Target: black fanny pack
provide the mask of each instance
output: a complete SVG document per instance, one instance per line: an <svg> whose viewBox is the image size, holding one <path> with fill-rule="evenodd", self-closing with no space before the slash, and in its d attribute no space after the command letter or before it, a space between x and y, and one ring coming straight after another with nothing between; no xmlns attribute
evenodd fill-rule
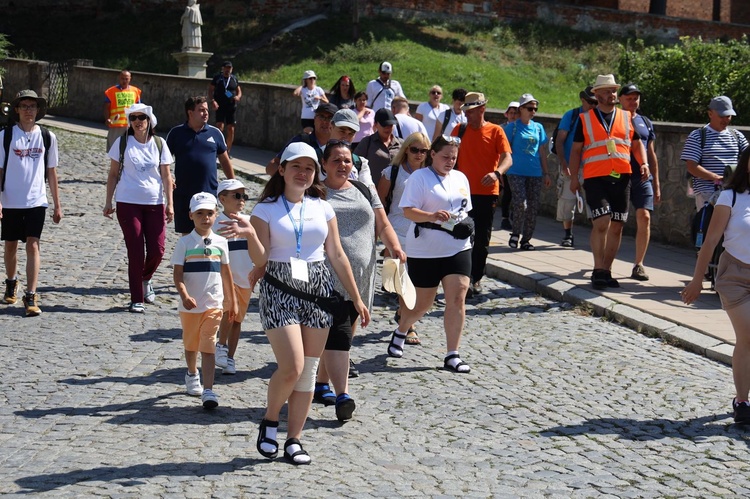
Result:
<svg viewBox="0 0 750 499"><path fill-rule="evenodd" d="M324 297L308 293L294 288L276 278L270 274L266 273L263 278L268 284L297 298L314 303L322 309L336 317L348 309L345 298L336 290L331 290L331 296Z"/></svg>
<svg viewBox="0 0 750 499"><path fill-rule="evenodd" d="M455 225L452 230L446 229L440 225L430 222L416 223L414 231L415 237L419 237L419 228L425 228L443 231L449 233L456 239L466 239L472 237L475 231L475 227L474 220L470 217L466 217Z"/></svg>

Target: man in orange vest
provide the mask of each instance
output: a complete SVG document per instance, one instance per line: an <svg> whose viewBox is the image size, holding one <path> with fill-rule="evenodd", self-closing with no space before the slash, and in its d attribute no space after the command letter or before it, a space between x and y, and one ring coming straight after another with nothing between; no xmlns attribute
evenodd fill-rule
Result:
<svg viewBox="0 0 750 499"><path fill-rule="evenodd" d="M105 91L104 112L105 123L108 127L107 144L107 153L110 150L116 138L123 134L127 131L128 123L125 115L124 110L136 103L141 103L141 89L129 84L132 78L131 73L127 70L122 70L118 77L119 84L111 87Z"/></svg>
<svg viewBox="0 0 750 499"><path fill-rule="evenodd" d="M618 85L613 74L598 75L592 89L599 106L581 114L575 133L569 163L571 178L570 189L574 194L580 187L578 176L579 168L583 168L584 188L593 226L590 242L594 259L594 267L591 278L594 289L617 288L620 283L612 277L611 266L620 245L623 226L627 219L631 173L631 152L640 167L638 172L643 180L648 179L650 171L645 149L632 123L632 113L616 108Z"/></svg>

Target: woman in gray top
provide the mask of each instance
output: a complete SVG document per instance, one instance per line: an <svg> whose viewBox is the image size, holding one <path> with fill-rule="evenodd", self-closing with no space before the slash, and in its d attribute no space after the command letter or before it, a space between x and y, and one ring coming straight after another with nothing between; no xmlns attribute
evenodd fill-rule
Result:
<svg viewBox="0 0 750 499"><path fill-rule="evenodd" d="M332 140L326 145L322 165L326 175L327 200L334 209L343 248L349 260L360 295L365 303L372 305L374 294L375 271L377 266L376 237L380 237L392 255L405 263L406 256L378 198L367 186L349 178L353 166L352 155L348 142ZM357 312L349 305L349 312L343 317L335 317L319 367L313 399L326 405L336 405L336 417L341 421L350 420L356 405L348 393L349 353L356 324ZM335 278L335 288L349 300L350 298L341 284ZM329 384L329 380L335 390L335 395Z"/></svg>

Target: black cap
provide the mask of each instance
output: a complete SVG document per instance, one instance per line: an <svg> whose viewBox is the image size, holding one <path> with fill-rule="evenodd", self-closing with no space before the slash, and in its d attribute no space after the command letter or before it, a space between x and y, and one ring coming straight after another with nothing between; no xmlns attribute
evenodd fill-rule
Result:
<svg viewBox="0 0 750 499"><path fill-rule="evenodd" d="M333 115L338 111L338 107L335 105L331 103L320 103L316 109L314 114L325 113L329 113Z"/></svg>
<svg viewBox="0 0 750 499"><path fill-rule="evenodd" d="M386 108L380 108L375 114L374 121L378 124L382 126L386 126L395 125L397 121L392 111Z"/></svg>
<svg viewBox="0 0 750 499"><path fill-rule="evenodd" d="M231 61L224 61L222 65L222 67L232 67L233 65Z"/></svg>
<svg viewBox="0 0 750 499"><path fill-rule="evenodd" d="M619 96L633 94L631 93L636 93L641 94L641 92L635 84L627 84L622 87L619 93Z"/></svg>

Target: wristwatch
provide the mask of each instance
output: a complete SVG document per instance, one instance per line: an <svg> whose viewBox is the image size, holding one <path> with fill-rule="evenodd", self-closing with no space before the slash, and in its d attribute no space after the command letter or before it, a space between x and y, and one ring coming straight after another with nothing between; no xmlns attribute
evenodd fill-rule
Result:
<svg viewBox="0 0 750 499"><path fill-rule="evenodd" d="M650 166L648 162L641 164L641 167L644 167L644 165L647 169L651 167Z"/></svg>

